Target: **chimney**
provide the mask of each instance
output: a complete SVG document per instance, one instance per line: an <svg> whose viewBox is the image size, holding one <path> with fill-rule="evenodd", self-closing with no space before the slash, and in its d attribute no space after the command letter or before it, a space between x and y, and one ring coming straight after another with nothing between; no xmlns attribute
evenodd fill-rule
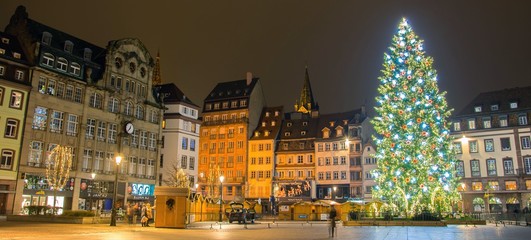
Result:
<svg viewBox="0 0 531 240"><path fill-rule="evenodd" d="M246 81L247 85L250 85L252 81L253 77L252 73L251 72L247 72L246 75Z"/></svg>

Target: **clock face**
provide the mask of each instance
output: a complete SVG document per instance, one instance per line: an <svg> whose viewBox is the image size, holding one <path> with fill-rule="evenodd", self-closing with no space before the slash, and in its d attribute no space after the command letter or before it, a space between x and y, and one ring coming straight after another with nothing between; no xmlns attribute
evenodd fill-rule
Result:
<svg viewBox="0 0 531 240"><path fill-rule="evenodd" d="M126 133L131 134L134 132L134 127L132 123L128 123L125 125L125 129Z"/></svg>

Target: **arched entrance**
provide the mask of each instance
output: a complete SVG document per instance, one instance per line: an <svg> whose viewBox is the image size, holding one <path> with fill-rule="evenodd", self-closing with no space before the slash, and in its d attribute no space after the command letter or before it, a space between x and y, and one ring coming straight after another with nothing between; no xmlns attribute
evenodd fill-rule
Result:
<svg viewBox="0 0 531 240"><path fill-rule="evenodd" d="M499 212L501 213L503 211L502 204L501 200L497 197L491 197L489 200L490 213L491 212Z"/></svg>
<svg viewBox="0 0 531 240"><path fill-rule="evenodd" d="M517 198L515 197L510 197L512 198L508 198L506 202L507 213L519 213L521 209L520 208L520 204Z"/></svg>
<svg viewBox="0 0 531 240"><path fill-rule="evenodd" d="M483 212L485 208L485 203L483 199L479 197L475 198L474 197L472 204L473 202L473 211L476 212Z"/></svg>

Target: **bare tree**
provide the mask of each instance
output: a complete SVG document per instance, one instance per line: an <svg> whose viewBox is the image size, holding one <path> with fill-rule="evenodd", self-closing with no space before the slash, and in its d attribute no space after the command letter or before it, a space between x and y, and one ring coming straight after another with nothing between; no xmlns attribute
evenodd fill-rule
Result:
<svg viewBox="0 0 531 240"><path fill-rule="evenodd" d="M174 164L170 170L168 170L169 176L169 177L163 180L168 186L184 188L190 188L190 180L189 175L185 173L183 169Z"/></svg>
<svg viewBox="0 0 531 240"><path fill-rule="evenodd" d="M54 192L53 205L53 214L56 215L56 199L57 191L62 189L69 180L69 175L72 164L72 153L73 149L70 147L57 145L49 154L46 163L46 174L48 185L52 188Z"/></svg>

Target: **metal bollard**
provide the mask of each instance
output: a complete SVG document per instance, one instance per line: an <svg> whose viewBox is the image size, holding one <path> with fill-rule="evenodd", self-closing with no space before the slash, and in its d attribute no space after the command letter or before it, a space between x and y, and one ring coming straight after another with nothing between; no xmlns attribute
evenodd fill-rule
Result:
<svg viewBox="0 0 531 240"><path fill-rule="evenodd" d="M247 224L246 220L245 222L244 220L244 228L247 229L248 229Z"/></svg>
<svg viewBox="0 0 531 240"><path fill-rule="evenodd" d="M210 229L213 229L213 225L212 223Z"/></svg>
<svg viewBox="0 0 531 240"><path fill-rule="evenodd" d="M271 227L269 222L268 225L269 230Z"/></svg>

